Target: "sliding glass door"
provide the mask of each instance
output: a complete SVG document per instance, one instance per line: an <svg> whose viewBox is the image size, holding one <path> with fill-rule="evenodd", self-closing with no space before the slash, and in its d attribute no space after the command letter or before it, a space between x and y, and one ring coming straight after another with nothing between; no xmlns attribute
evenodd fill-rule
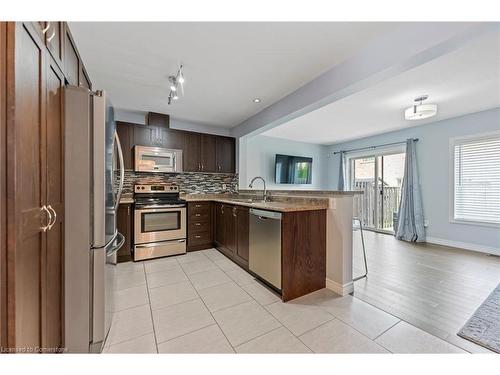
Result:
<svg viewBox="0 0 500 375"><path fill-rule="evenodd" d="M375 230L387 232L393 232L393 219L399 208L400 194L404 172L405 152L393 152L391 153L382 153L367 155L348 157L348 162L350 186L352 190L364 191L362 195L356 197L355 215L361 218L364 227Z"/></svg>

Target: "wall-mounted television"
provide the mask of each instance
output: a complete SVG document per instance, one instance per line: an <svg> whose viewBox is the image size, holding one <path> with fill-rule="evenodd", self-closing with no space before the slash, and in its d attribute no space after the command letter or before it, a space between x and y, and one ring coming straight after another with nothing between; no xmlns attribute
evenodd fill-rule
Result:
<svg viewBox="0 0 500 375"><path fill-rule="evenodd" d="M276 154L275 165L275 183L280 184L311 184L312 178L312 163L313 159L308 157L294 156L288 155Z"/></svg>

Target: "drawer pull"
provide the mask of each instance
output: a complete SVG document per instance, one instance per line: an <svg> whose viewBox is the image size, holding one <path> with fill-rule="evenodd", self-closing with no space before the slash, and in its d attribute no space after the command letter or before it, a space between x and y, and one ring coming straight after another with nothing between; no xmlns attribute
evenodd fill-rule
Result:
<svg viewBox="0 0 500 375"><path fill-rule="evenodd" d="M201 226L201 223L196 223L193 225L197 226Z"/></svg>
<svg viewBox="0 0 500 375"><path fill-rule="evenodd" d="M202 215L198 213L196 214L195 215L195 216L200 217Z"/></svg>
<svg viewBox="0 0 500 375"><path fill-rule="evenodd" d="M195 235L195 239L196 238L198 239L202 237L199 235Z"/></svg>

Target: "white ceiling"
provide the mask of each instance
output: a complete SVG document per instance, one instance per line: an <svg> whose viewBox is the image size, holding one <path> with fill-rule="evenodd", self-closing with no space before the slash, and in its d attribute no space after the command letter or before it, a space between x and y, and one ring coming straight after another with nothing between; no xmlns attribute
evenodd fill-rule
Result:
<svg viewBox="0 0 500 375"><path fill-rule="evenodd" d="M216 126L233 127L305 84L333 66L350 57L374 38L397 27L395 23L178 23L167 22L154 23L70 22L70 28L95 87L108 92L115 107L132 110L168 113L174 117ZM185 97L171 105L167 105L168 87L168 76L176 71L180 61L183 65L186 78ZM262 98L262 102L258 104L251 102L254 97Z"/></svg>
<svg viewBox="0 0 500 375"><path fill-rule="evenodd" d="M265 135L292 140L321 144L332 144L441 120L483 110L500 107L500 33L494 33L482 37L467 46L387 80L379 84L308 113L263 133ZM412 121L404 121L404 109L410 106L414 98L422 94L429 94L427 102L438 104L438 116L426 120Z"/></svg>

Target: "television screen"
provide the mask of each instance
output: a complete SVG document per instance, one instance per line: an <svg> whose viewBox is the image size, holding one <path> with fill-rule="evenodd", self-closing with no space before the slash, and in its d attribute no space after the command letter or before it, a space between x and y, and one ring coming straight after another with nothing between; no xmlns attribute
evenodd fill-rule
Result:
<svg viewBox="0 0 500 375"><path fill-rule="evenodd" d="M312 158L286 155L276 154L275 169L275 182L278 184L311 184L312 178Z"/></svg>

